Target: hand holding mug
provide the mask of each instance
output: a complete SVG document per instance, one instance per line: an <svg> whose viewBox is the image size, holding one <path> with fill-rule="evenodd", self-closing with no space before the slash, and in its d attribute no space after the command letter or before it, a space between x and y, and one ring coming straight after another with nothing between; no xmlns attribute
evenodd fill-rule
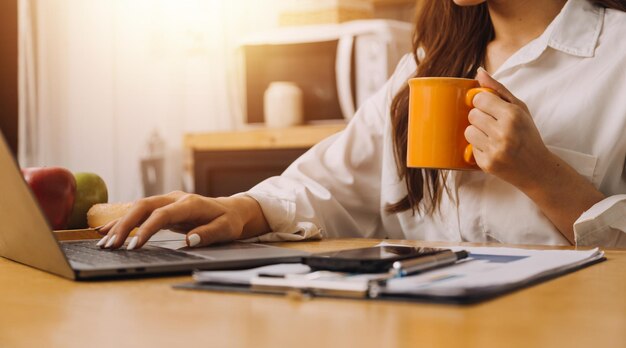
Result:
<svg viewBox="0 0 626 348"><path fill-rule="evenodd" d="M482 87L493 89L497 93L477 93L472 100L474 108L469 112L468 118L470 124L465 131L465 137L472 146L476 162L483 171L495 175L508 182L518 187L524 187L540 176L545 167L541 163L547 163L552 156L543 141L526 105L516 97L501 84L494 79L483 69L479 69L476 79Z"/></svg>

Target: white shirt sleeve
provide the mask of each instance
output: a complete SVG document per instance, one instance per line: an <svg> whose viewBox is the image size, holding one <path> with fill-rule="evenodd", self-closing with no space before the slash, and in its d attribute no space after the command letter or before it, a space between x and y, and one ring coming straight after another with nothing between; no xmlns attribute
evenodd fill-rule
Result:
<svg viewBox="0 0 626 348"><path fill-rule="evenodd" d="M394 94L393 77L386 85L360 107L346 129L320 142L299 158L280 176L269 178L245 193L258 201L273 232L256 238L261 241L295 240L328 237L380 237L381 174L384 126L391 100ZM409 60L409 55L400 62L398 70Z"/></svg>
<svg viewBox="0 0 626 348"><path fill-rule="evenodd" d="M576 245L583 246L595 246L626 247L626 194L617 195L611 196L597 203L581 215L574 224L574 228Z"/></svg>

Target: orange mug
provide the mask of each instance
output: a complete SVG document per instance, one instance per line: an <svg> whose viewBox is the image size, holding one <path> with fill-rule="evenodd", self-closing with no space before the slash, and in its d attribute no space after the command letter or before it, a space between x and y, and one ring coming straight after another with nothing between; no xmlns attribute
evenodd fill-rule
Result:
<svg viewBox="0 0 626 348"><path fill-rule="evenodd" d="M464 78L454 78L426 77L424 78L413 78L408 81L410 89L409 106L407 162L408 167L440 169L468 170L479 169L474 159L472 147L465 138L464 133L469 124L468 115L473 106L473 97L480 92L496 93L493 89L479 87L478 81Z"/></svg>

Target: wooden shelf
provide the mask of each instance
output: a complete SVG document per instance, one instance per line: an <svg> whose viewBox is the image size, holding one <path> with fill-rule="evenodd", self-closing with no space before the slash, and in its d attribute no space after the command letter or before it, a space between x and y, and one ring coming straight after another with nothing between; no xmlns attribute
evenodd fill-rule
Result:
<svg viewBox="0 0 626 348"><path fill-rule="evenodd" d="M238 192L245 191L268 177L279 175L294 161L311 147L327 137L343 130L346 126L345 121L312 125L307 125L284 128L252 128L230 132L222 132L187 134L184 139L185 155L184 161L185 171L193 183L193 189L195 193L213 197L228 196Z"/></svg>
<svg viewBox="0 0 626 348"><path fill-rule="evenodd" d="M371 1L374 5L375 6L392 6L405 5L409 5L416 4L418 0L371 0Z"/></svg>
<svg viewBox="0 0 626 348"><path fill-rule="evenodd" d="M285 128L258 128L229 132L201 133L184 135L184 146L187 150L198 151L231 150L255 150L278 149L309 148L323 139L344 129L346 125L345 123L331 123L333 124L312 125L308 125Z"/></svg>

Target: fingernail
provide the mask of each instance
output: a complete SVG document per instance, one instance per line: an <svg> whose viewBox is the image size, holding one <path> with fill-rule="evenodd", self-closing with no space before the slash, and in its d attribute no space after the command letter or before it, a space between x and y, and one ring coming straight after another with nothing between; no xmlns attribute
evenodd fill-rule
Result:
<svg viewBox="0 0 626 348"><path fill-rule="evenodd" d="M117 235L113 235L108 241L105 246L105 248L110 248L114 243L116 239Z"/></svg>
<svg viewBox="0 0 626 348"><path fill-rule="evenodd" d="M481 71L488 75L491 75L485 70L487 69L485 69L481 66L476 70L479 72Z"/></svg>
<svg viewBox="0 0 626 348"><path fill-rule="evenodd" d="M99 240L97 244L95 244L99 247L101 247L107 242L108 238L108 235L105 236Z"/></svg>
<svg viewBox="0 0 626 348"><path fill-rule="evenodd" d="M201 241L201 239L199 235L197 234L193 234L188 237L188 242L190 247L194 247L198 245Z"/></svg>
<svg viewBox="0 0 626 348"><path fill-rule="evenodd" d="M133 236L135 237L132 237L129 243L128 242L127 250L133 250L136 246L138 241L138 237L137 236Z"/></svg>

